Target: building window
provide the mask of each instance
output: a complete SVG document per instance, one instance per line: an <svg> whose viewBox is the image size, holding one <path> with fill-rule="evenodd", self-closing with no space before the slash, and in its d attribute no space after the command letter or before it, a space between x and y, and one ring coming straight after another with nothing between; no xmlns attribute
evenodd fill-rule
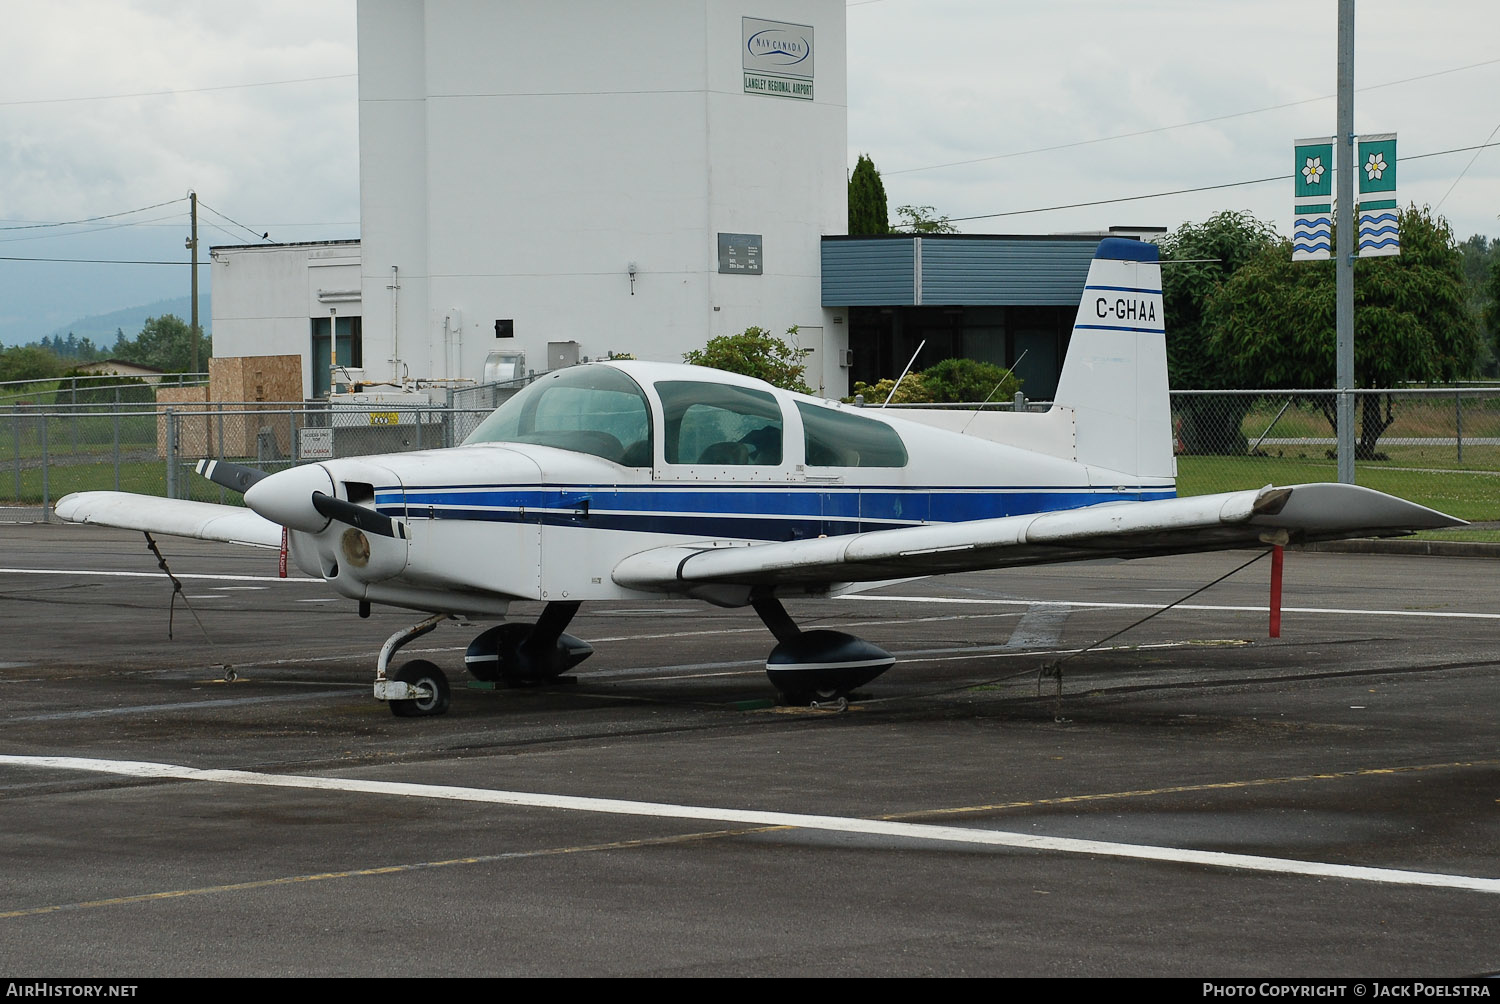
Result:
<svg viewBox="0 0 1500 1004"><path fill-rule="evenodd" d="M356 368L362 367L362 348L361 317L336 317L337 325L336 357L331 358L329 341L330 321L328 317L310 319L311 341L312 397L327 397L331 387L330 370L332 365Z"/></svg>

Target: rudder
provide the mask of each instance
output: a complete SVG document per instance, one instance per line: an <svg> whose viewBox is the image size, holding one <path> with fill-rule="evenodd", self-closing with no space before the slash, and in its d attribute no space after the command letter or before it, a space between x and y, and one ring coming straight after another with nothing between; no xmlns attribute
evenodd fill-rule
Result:
<svg viewBox="0 0 1500 1004"><path fill-rule="evenodd" d="M1175 478L1160 265L1156 245L1123 238L1102 239L1091 264L1053 403L1074 411L1077 460L1094 468L1151 480Z"/></svg>

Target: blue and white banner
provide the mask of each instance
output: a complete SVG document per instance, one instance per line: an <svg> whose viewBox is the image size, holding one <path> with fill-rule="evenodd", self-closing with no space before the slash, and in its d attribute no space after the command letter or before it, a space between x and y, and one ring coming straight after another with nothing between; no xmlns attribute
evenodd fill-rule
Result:
<svg viewBox="0 0 1500 1004"><path fill-rule="evenodd" d="M1331 136L1296 140L1294 148L1294 212L1292 242L1292 261L1326 260L1332 255L1332 196L1333 140Z"/></svg>
<svg viewBox="0 0 1500 1004"><path fill-rule="evenodd" d="M1400 246L1398 224L1399 201L1396 195L1396 133L1362 135L1357 137L1358 223L1356 254L1361 257L1400 255Z"/></svg>

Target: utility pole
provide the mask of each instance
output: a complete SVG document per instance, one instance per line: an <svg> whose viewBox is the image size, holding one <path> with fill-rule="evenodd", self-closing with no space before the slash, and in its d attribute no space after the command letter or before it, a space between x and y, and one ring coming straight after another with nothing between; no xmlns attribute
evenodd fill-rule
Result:
<svg viewBox="0 0 1500 1004"><path fill-rule="evenodd" d="M199 363L198 348L199 344L198 287L198 247L197 204L196 191L189 190L188 195L190 203L191 235L185 244L191 251L191 303L190 310L191 314L190 327L191 357L190 370L195 374L199 372Z"/></svg>
<svg viewBox="0 0 1500 1004"><path fill-rule="evenodd" d="M1337 30L1337 133L1334 140L1336 191L1335 246L1336 299L1337 465L1339 482L1347 484L1355 483L1354 393L1354 299L1353 264L1355 247L1354 192L1354 158L1355 140L1353 120L1354 32L1354 0L1339 0Z"/></svg>

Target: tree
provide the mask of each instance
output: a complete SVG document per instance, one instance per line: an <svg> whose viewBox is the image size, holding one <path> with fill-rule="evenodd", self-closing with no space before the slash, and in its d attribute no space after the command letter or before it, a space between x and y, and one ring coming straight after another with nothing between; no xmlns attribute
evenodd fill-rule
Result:
<svg viewBox="0 0 1500 1004"><path fill-rule="evenodd" d="M1184 224L1161 240L1162 276L1167 350L1170 385L1181 389L1220 390L1245 386L1207 347L1202 323L1205 301L1245 264L1282 242L1273 227L1247 213L1228 211L1216 214L1201 224ZM1178 406L1181 438L1188 453L1243 455L1247 442L1240 426L1253 401L1243 396L1196 396L1183 399Z"/></svg>
<svg viewBox="0 0 1500 1004"><path fill-rule="evenodd" d="M886 194L879 174L868 155L861 154L849 181L848 200L848 232L851 236L882 235L890 232Z"/></svg>
<svg viewBox="0 0 1500 1004"><path fill-rule="evenodd" d="M170 313L157 318L147 318L139 336L133 340L123 339L123 333L118 334L113 354L121 358L168 372L187 372L191 366L192 350L190 327L187 322ZM211 356L211 338L198 334L198 358L203 362Z"/></svg>
<svg viewBox="0 0 1500 1004"><path fill-rule="evenodd" d="M936 234L957 233L958 229L946 215L938 216L933 206L927 205L918 206L912 205L902 205L895 210L899 221L893 229L918 234Z"/></svg>
<svg viewBox="0 0 1500 1004"><path fill-rule="evenodd" d="M683 355L684 362L741 374L763 380L775 386L796 392L809 394L813 391L803 380L805 351L757 326L751 326L742 333L711 338L703 349L693 350ZM794 339L798 330L795 325L787 329L787 334Z"/></svg>
<svg viewBox="0 0 1500 1004"><path fill-rule="evenodd" d="M993 363L961 358L943 360L921 372L923 381L931 394L931 400L943 403L1011 402L1020 387L1020 381L1012 372Z"/></svg>
<svg viewBox="0 0 1500 1004"><path fill-rule="evenodd" d="M1500 300L1495 296L1500 276L1500 239L1491 239L1477 233L1459 245L1471 311L1475 317L1482 333L1478 370L1489 377L1500 376Z"/></svg>
<svg viewBox="0 0 1500 1004"><path fill-rule="evenodd" d="M1500 254L1496 254L1491 264L1486 288L1488 293L1488 302L1485 308L1483 319L1484 328L1493 346L1496 357L1500 357Z"/></svg>
<svg viewBox="0 0 1500 1004"><path fill-rule="evenodd" d="M1447 381L1470 374L1478 348L1478 329L1469 307L1461 256L1446 220L1432 217L1430 209L1411 206L1400 214L1401 255L1357 260L1355 270L1355 383L1362 388L1389 388L1405 382L1428 383ZM1292 263L1288 244L1262 252L1210 295L1203 318L1210 351L1222 355L1240 380L1252 380L1263 386L1296 389L1330 389L1336 382L1335 279L1332 261ZM1395 418L1392 395L1362 394L1357 459L1377 459L1377 440ZM1324 414L1334 423L1334 404L1325 395L1321 400Z"/></svg>
<svg viewBox="0 0 1500 1004"><path fill-rule="evenodd" d="M52 351L36 346L17 346L0 352L0 382L47 379L59 376L63 370L62 362Z"/></svg>
<svg viewBox="0 0 1500 1004"><path fill-rule="evenodd" d="M1010 371L991 363L963 358L948 358L922 371L908 372L897 388L894 378L883 378L873 385L858 381L854 385L854 395L863 395L866 404L883 404L889 396L892 404L913 403L970 403L1012 401L1022 382ZM844 401L851 402L855 398L852 394Z"/></svg>
<svg viewBox="0 0 1500 1004"><path fill-rule="evenodd" d="M873 385L860 381L855 382L852 395L843 399L846 403L852 403L856 396L862 396L864 405L878 407L886 403L888 398L891 404L930 403L934 400L931 389L927 385L922 372L908 372L898 387L894 378L888 377L880 379Z"/></svg>

